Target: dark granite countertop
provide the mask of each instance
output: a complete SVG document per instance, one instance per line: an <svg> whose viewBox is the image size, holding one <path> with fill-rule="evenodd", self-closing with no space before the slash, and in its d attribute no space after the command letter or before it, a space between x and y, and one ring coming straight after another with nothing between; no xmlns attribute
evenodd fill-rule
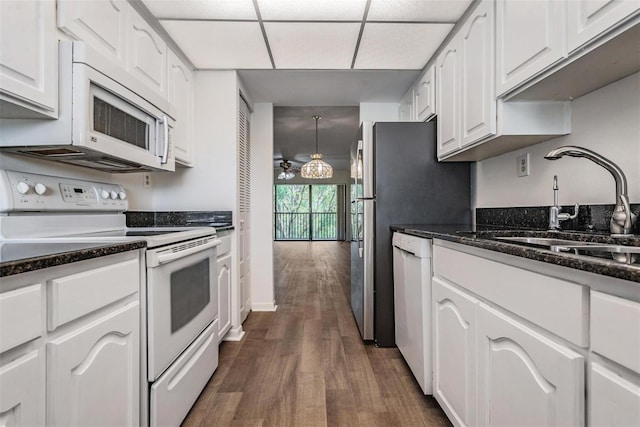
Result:
<svg viewBox="0 0 640 427"><path fill-rule="evenodd" d="M4 277L76 262L138 249L146 247L146 242L141 240L116 243L108 242L58 243L12 243L0 242L0 277Z"/></svg>
<svg viewBox="0 0 640 427"><path fill-rule="evenodd" d="M570 232L556 232L521 230L481 230L475 231L468 225L441 225L411 224L409 225L392 225L390 229L415 236L449 241L479 248L580 270L630 281L640 282L640 256L629 264L596 256L579 255L566 252L555 252L544 248L509 242L496 239L496 237L550 237L554 238L576 240L580 242L591 242L640 247L640 236L628 237L617 237L613 238L605 234Z"/></svg>

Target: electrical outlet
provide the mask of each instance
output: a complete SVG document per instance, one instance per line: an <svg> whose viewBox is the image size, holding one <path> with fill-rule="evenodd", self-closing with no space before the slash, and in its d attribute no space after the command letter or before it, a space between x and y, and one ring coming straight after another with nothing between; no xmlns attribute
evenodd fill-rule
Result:
<svg viewBox="0 0 640 427"><path fill-rule="evenodd" d="M152 181L150 173L143 173L143 188L147 188L145 189L151 188L152 185Z"/></svg>
<svg viewBox="0 0 640 427"><path fill-rule="evenodd" d="M518 177L522 177L531 175L530 174L530 170L529 153L525 153L517 157L517 169Z"/></svg>

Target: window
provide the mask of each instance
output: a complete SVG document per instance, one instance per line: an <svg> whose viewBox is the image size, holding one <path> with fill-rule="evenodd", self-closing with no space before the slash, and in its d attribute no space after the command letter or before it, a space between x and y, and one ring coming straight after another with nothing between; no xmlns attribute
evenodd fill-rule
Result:
<svg viewBox="0 0 640 427"><path fill-rule="evenodd" d="M337 240L339 233L338 209L339 185L274 185L274 240Z"/></svg>

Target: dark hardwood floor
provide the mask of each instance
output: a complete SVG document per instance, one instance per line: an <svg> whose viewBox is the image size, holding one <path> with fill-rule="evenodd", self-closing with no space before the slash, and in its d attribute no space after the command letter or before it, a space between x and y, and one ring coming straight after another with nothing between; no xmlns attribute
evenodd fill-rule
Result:
<svg viewBox="0 0 640 427"><path fill-rule="evenodd" d="M243 325L247 334L241 343L225 342L221 345L219 367L184 422L185 426L450 426L449 421L433 398L424 396L397 348L377 348L362 342L350 308L349 299L349 242L276 242L274 246L274 265L277 311L272 313L252 312Z"/></svg>

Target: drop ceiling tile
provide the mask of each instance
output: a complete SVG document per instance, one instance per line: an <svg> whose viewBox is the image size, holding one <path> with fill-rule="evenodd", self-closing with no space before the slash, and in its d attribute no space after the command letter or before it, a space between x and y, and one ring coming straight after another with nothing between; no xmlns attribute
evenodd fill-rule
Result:
<svg viewBox="0 0 640 427"><path fill-rule="evenodd" d="M319 20L336 21L362 21L367 1L363 0L257 0L262 19L267 20L308 20L315 21Z"/></svg>
<svg viewBox="0 0 640 427"><path fill-rule="evenodd" d="M371 4L367 17L367 21L415 21L442 22L456 22L461 16L473 0L395 0L391 1L387 0L371 0Z"/></svg>
<svg viewBox="0 0 640 427"><path fill-rule="evenodd" d="M243 19L256 20L257 16L255 10L252 0L142 0L144 4L153 14L156 18L191 19Z"/></svg>
<svg viewBox="0 0 640 427"><path fill-rule="evenodd" d="M274 60L277 69L346 69L350 68L361 24L357 23L272 23L268 22L264 24Z"/></svg>
<svg viewBox="0 0 640 427"><path fill-rule="evenodd" d="M426 24L404 23L366 23L354 68L359 69L421 69L430 58L453 27L453 24Z"/></svg>
<svg viewBox="0 0 640 427"><path fill-rule="evenodd" d="M226 22L204 21L161 21L164 28L198 69L257 69L272 68L268 53L260 27L257 22Z"/></svg>

